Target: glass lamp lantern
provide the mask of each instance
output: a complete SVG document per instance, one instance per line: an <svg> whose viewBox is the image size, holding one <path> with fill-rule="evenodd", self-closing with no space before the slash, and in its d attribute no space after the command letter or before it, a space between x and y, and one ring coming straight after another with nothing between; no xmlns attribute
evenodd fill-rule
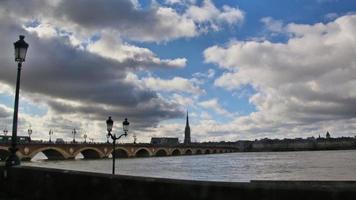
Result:
<svg viewBox="0 0 356 200"><path fill-rule="evenodd" d="M110 118L112 117L110 115L109 117L106 121L107 127L107 131L110 132L112 131L114 121Z"/></svg>
<svg viewBox="0 0 356 200"><path fill-rule="evenodd" d="M127 119L126 117L125 120L123 122L123 130L126 134L128 132L129 128L129 124L130 124Z"/></svg>
<svg viewBox="0 0 356 200"><path fill-rule="evenodd" d="M15 51L15 60L16 62L21 63L25 61L27 50L29 46L24 40L25 36L21 35L19 37L20 39L14 43Z"/></svg>

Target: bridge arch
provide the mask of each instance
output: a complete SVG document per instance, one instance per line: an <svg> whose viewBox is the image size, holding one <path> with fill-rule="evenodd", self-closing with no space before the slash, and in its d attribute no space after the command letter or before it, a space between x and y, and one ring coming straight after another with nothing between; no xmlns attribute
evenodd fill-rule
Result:
<svg viewBox="0 0 356 200"><path fill-rule="evenodd" d="M174 149L171 154L172 156L176 156L181 155L181 151L178 149Z"/></svg>
<svg viewBox="0 0 356 200"><path fill-rule="evenodd" d="M116 149L115 147L115 157L118 158L128 158L129 156L129 151L126 149L121 147L117 147ZM113 153L114 152L110 153L113 154Z"/></svg>
<svg viewBox="0 0 356 200"><path fill-rule="evenodd" d="M83 155L84 159L98 159L103 157L104 156L102 152L98 149L93 147L85 147L83 148L82 148L78 150L74 153L74 157L76 157L80 152Z"/></svg>
<svg viewBox="0 0 356 200"><path fill-rule="evenodd" d="M134 157L150 157L152 154L148 148L144 147L140 148L139 148L136 150L134 155L136 156Z"/></svg>
<svg viewBox="0 0 356 200"><path fill-rule="evenodd" d="M10 151L6 148L1 148L0 146L0 161L5 161L8 156L10 155Z"/></svg>
<svg viewBox="0 0 356 200"><path fill-rule="evenodd" d="M192 155L193 153L191 149L186 149L184 153L184 155Z"/></svg>
<svg viewBox="0 0 356 200"><path fill-rule="evenodd" d="M195 153L195 154L200 155L198 154L202 154L202 150L201 149L197 149Z"/></svg>
<svg viewBox="0 0 356 200"><path fill-rule="evenodd" d="M215 149L211 152L214 154L218 153L217 152L217 150Z"/></svg>
<svg viewBox="0 0 356 200"><path fill-rule="evenodd" d="M41 152L46 156L48 160L62 160L66 159L70 157L70 155L62 149L55 147L43 147L45 148L41 148L37 149L30 153L29 157L32 158L38 153Z"/></svg>
<svg viewBox="0 0 356 200"><path fill-rule="evenodd" d="M168 155L168 151L166 149L160 148L162 149L158 149L155 154L155 156L167 156Z"/></svg>
<svg viewBox="0 0 356 200"><path fill-rule="evenodd" d="M208 149L205 149L204 154L210 154L212 152Z"/></svg>

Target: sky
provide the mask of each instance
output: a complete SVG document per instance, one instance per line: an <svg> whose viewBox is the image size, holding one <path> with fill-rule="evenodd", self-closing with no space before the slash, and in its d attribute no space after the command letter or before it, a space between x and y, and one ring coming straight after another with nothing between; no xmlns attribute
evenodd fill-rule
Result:
<svg viewBox="0 0 356 200"><path fill-rule="evenodd" d="M122 134L122 122L126 117L130 122L129 136L119 142L133 142L133 136L137 136L137 142L149 142L151 137L177 137L183 142L186 111L189 112L192 142L251 140L265 138L300 138L324 136L328 130L332 137L356 136L356 1L352 0L218 0L75 0L21 0L17 1L1 0L0 8L0 129L7 129L11 135L16 71L13 44L23 34L29 47L26 59L22 66L18 135L26 135L29 128L33 130L32 139L49 140L48 130L54 130L53 138L73 139L72 130L77 129L76 139L81 141L84 134L96 141L106 141L106 119L111 115L114 121L114 133Z"/></svg>

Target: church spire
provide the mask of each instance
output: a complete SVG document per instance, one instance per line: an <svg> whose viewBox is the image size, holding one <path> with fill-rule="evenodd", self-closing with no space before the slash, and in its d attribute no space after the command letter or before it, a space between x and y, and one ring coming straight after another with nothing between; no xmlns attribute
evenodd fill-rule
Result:
<svg viewBox="0 0 356 200"><path fill-rule="evenodd" d="M191 142L190 133L189 118L188 113L188 109L187 111L186 120L185 133L184 144L190 144Z"/></svg>
<svg viewBox="0 0 356 200"><path fill-rule="evenodd" d="M188 111L187 109L186 118L186 127L189 127L189 118Z"/></svg>

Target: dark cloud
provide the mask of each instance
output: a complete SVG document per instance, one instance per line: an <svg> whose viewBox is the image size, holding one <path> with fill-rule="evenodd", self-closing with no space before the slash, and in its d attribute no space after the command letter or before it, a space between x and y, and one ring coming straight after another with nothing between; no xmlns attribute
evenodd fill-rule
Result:
<svg viewBox="0 0 356 200"><path fill-rule="evenodd" d="M131 0L122 0L118 1L112 0L103 2L101 1L92 1L80 0L76 1L64 0L56 7L55 14L55 18L62 18L67 21L70 21L88 29L93 29L108 28L114 30L119 30L120 33L129 38L134 39L148 41L157 41L173 39L181 37L191 37L196 35L195 25L193 20L181 16L172 9L168 8L152 7L145 9L137 9Z"/></svg>
<svg viewBox="0 0 356 200"><path fill-rule="evenodd" d="M66 0L62 0L57 3L45 0L17 1L12 1L6 0L0 2L0 5L10 14L16 17L15 13L20 13L19 18L38 20L46 20L50 22L55 22L58 26L67 27L75 27L76 31L87 32L93 31L96 32L102 29L113 30L118 31L121 35L131 39L143 41L161 41L185 37L191 37L197 35L196 28L194 21L186 18L180 15L173 9L153 6L146 9L142 9L136 8L132 1L126 0L90 1L80 0L76 1Z"/></svg>
<svg viewBox="0 0 356 200"><path fill-rule="evenodd" d="M160 120L173 118L183 115L177 105L167 102L159 97L155 92L137 85L125 79L128 72L132 72L147 64L146 61L143 63L134 59L129 59L121 62L111 59L104 58L100 56L72 46L67 37L49 38L40 38L35 34L26 33L11 17L0 19L0 36L0 44L3 48L0 51L0 61L1 65L0 82L14 86L16 78L16 64L13 57L13 42L18 39L18 34L25 33L26 37L25 39L30 45L26 61L23 65L21 85L21 94L38 102L42 102L47 104L58 114L83 114L84 118L98 120L105 119L108 115L127 116L132 118L141 127L156 125ZM74 104L66 103L58 103L57 99L64 100L61 102L74 102Z"/></svg>
<svg viewBox="0 0 356 200"><path fill-rule="evenodd" d="M118 105L111 107L105 108L105 105L91 104L87 104L83 105L75 106L65 103L47 99L46 102L51 108L59 113L66 114L77 114L91 120L100 120L104 121L108 116L112 116L118 119L128 118L136 124L135 127L142 129L156 126L158 122L162 120L171 118L182 117L183 113L178 109L176 109L177 105L166 102L160 99L153 99L149 102L143 102L134 107L127 107Z"/></svg>
<svg viewBox="0 0 356 200"><path fill-rule="evenodd" d="M7 118L11 116L11 113L9 111L2 107L0 107L0 118Z"/></svg>
<svg viewBox="0 0 356 200"><path fill-rule="evenodd" d="M155 9L143 10L137 10L134 6L131 1L127 0L122 0L118 1L114 0L104 1L106 2L98 1L92 1L80 0L76 1L64 0L59 3L56 10L55 13L56 17L61 17L74 22L83 26L96 28L101 27L121 27L132 28L134 23L136 26L140 26L149 27L150 24L156 24L157 20L155 16L156 11Z"/></svg>

